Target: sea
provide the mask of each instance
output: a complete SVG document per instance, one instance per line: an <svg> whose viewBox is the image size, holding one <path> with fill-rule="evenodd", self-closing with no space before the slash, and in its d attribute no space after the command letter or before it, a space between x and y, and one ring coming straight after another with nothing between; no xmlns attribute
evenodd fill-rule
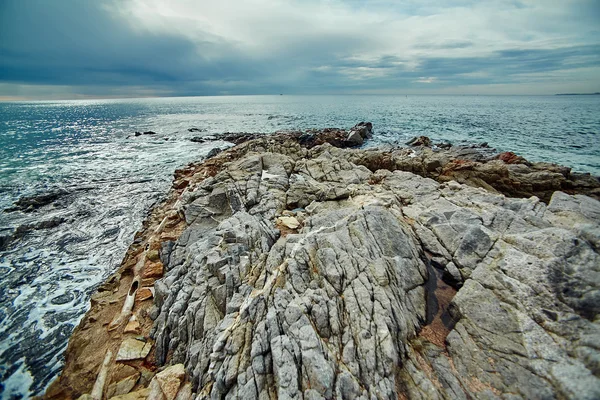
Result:
<svg viewBox="0 0 600 400"><path fill-rule="evenodd" d="M600 175L600 96L298 96L279 95L58 101L0 102L0 243L4 240L0 254L0 399L29 398L41 394L60 372L69 336L89 307L89 299L95 288L117 269L134 235L153 206L166 197L175 169L203 158L215 147L223 149L232 145L217 138L224 132L269 132L331 127L349 128L362 121L373 122L374 138L364 146L375 147L403 146L412 136L427 135L435 142L459 144L487 143L500 151L512 151L532 161L546 161L566 165L577 171ZM57 193L56 201L39 209L26 211L8 211L22 196ZM190 139L207 136L214 138L201 144ZM135 131L156 133L136 136Z"/></svg>

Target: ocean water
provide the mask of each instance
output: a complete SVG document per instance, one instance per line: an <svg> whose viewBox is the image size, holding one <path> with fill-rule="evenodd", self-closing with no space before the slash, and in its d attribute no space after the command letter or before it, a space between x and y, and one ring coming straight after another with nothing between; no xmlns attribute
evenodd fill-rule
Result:
<svg viewBox="0 0 600 400"><path fill-rule="evenodd" d="M435 141L449 141L455 144L487 142L500 151L513 151L533 161L548 161L567 165L578 171L600 175L600 96L237 96L216 97L0 103L0 210L8 208L22 196L62 191L56 202L32 212L0 212L0 236L10 235L20 226L21 235L0 252L0 395L2 399L30 397L41 394L60 371L68 337L89 306L89 298L95 288L117 268L134 234L153 205L161 200L168 190L174 169L204 157L212 148L230 146L224 142L195 143L190 141L193 136L218 135L224 132L273 132L278 130L335 127L348 128L361 121L373 121L375 136L368 146L398 146L417 135L427 135ZM134 132L149 130L158 134L134 137ZM34 227L44 221L54 221L53 228ZM189 128L198 128L202 132L189 132Z"/></svg>

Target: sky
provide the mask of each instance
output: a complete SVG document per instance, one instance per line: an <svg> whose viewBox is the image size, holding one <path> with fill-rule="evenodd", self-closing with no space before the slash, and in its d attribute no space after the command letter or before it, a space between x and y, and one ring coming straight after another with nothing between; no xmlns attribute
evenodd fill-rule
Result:
<svg viewBox="0 0 600 400"><path fill-rule="evenodd" d="M0 100L268 94L540 94L600 92L600 0L371 0L209 0L0 0Z"/></svg>

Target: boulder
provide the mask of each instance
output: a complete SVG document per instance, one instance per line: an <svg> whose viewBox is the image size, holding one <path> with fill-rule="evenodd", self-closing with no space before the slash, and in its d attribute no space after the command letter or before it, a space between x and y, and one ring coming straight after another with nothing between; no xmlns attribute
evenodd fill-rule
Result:
<svg viewBox="0 0 600 400"><path fill-rule="evenodd" d="M359 146L363 144L364 138L360 132L356 130L353 130L349 132L347 137L346 140L351 146Z"/></svg>
<svg viewBox="0 0 600 400"><path fill-rule="evenodd" d="M431 141L427 136L419 136L417 137L415 136L405 144L412 146L420 146L431 147L432 142Z"/></svg>
<svg viewBox="0 0 600 400"><path fill-rule="evenodd" d="M359 133L363 139L367 139L372 137L372 123L368 122L361 122L357 124L352 128L351 127L351 131L355 131L359 132Z"/></svg>
<svg viewBox="0 0 600 400"><path fill-rule="evenodd" d="M221 151L222 153L222 149L218 148L214 148L209 151L210 152L206 155L206 159L209 159L214 157L220 153Z"/></svg>

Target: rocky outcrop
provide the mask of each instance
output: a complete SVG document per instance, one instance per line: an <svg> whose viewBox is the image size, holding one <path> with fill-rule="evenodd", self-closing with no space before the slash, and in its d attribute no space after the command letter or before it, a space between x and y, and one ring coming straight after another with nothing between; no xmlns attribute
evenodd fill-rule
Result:
<svg viewBox="0 0 600 400"><path fill-rule="evenodd" d="M193 164L178 172L171 198L149 224L138 245L160 242L144 252L145 267L160 263L163 276L154 282L153 302L134 306L133 313L142 317L141 338L122 327L110 334L116 338L111 350L144 358L129 364L135 371L116 373L128 359L117 360L107 373L106 387L130 398L463 398L598 398L600 394L600 202L588 196L554 191L546 204L537 197L511 198L498 192L515 187L516 178L542 172L536 164L517 171L501 160L486 161L476 154L458 164L449 151L470 153L459 148L440 153L427 148L383 152L376 150L345 150L332 146L347 138L348 131L331 131L308 138L296 133L254 138L215 156L203 164ZM482 178L490 163L505 174L495 181ZM563 184L572 176L557 167L547 173ZM97 372L107 349L95 354ZM71 343L67 363L77 351ZM91 392L93 380L88 388L70 394ZM65 386L70 380L68 372L61 378ZM92 350L79 348L79 357ZM463 177L466 184L458 183L454 178ZM469 163L470 168L451 168ZM129 280L119 286L129 288Z"/></svg>
<svg viewBox="0 0 600 400"><path fill-rule="evenodd" d="M41 207L48 205L69 194L66 190L59 189L59 190L50 191L50 192L27 196L23 196L16 201L13 207L8 208L3 211L7 212L21 211L24 212L31 212Z"/></svg>

